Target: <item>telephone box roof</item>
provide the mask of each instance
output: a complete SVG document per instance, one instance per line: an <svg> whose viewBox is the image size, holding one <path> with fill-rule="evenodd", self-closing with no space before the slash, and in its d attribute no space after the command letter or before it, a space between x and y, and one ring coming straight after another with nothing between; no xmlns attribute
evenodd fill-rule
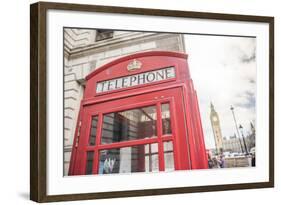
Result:
<svg viewBox="0 0 281 205"><path fill-rule="evenodd" d="M175 52L167 51L149 51L147 52L143 52L130 55L119 58L108 63L100 67L87 75L86 78L87 81L99 73L119 63L132 59L144 57L155 56L164 56L180 58L187 59L188 55L184 53Z"/></svg>

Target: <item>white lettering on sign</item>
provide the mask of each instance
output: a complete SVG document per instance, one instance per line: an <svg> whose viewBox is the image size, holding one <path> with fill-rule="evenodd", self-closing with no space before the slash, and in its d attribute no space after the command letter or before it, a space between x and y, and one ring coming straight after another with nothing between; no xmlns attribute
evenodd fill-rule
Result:
<svg viewBox="0 0 281 205"><path fill-rule="evenodd" d="M168 67L161 69L147 72L123 77L104 81L98 82L96 88L96 93L101 93L103 92L116 90L129 87L145 84L161 81L173 78L177 77L176 76L174 67Z"/></svg>

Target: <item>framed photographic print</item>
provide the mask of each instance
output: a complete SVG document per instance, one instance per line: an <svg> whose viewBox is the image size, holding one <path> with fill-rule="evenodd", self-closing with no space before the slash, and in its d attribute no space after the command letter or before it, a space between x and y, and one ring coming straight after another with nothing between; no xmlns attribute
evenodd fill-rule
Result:
<svg viewBox="0 0 281 205"><path fill-rule="evenodd" d="M44 202L138 196L274 187L274 17L163 10L40 2L31 5L30 20L31 102L30 179L30 199L39 202Z"/></svg>

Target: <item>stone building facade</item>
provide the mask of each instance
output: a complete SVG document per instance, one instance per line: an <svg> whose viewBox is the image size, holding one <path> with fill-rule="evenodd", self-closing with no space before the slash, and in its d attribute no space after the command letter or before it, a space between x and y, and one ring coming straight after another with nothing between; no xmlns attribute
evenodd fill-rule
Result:
<svg viewBox="0 0 281 205"><path fill-rule="evenodd" d="M241 144L243 147L242 140L242 139L237 138L235 134L234 136L230 136L229 139L225 138L223 140L223 150L226 152L233 152L242 153L243 151L241 147Z"/></svg>
<svg viewBox="0 0 281 205"><path fill-rule="evenodd" d="M227 139L225 136L223 139L223 151L228 152L235 152L239 153L246 152L244 142L242 138L238 138L235 134L234 136L231 136ZM248 152L252 151L250 150L255 147L255 129L252 123L250 123L251 132L246 135L244 137L247 149Z"/></svg>
<svg viewBox="0 0 281 205"><path fill-rule="evenodd" d="M184 36L180 34L159 33L143 32L116 31L108 30L80 29L72 28L65 28L64 31L64 175L67 175L76 125L81 100L84 92L85 78L90 72L111 61L120 57L133 54L138 52L142 52L156 50L168 51L185 52Z"/></svg>

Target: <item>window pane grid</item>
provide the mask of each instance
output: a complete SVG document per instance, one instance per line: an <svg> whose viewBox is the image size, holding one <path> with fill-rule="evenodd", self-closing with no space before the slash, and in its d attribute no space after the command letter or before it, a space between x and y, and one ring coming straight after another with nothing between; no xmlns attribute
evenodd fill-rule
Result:
<svg viewBox="0 0 281 205"><path fill-rule="evenodd" d="M114 149L110 149L104 150L99 151L99 169L98 173L101 174L126 173L143 172L156 172L159 170L158 165L158 150L154 150L154 153L149 153L147 147L152 145L147 144L143 145L133 146Z"/></svg>
<svg viewBox="0 0 281 205"><path fill-rule="evenodd" d="M169 103L157 103L157 105L123 111L115 113L101 114L101 125L100 142L96 143L96 135L98 123L98 116L93 116L92 118L89 142L87 149L87 153L86 174L93 174L94 152L98 153L97 154L95 173L101 174L122 173L145 172L159 172L160 160L165 164L165 171L174 170L173 150L170 145L173 145L172 140ZM161 123L160 135L157 135L157 118L156 109L159 106L160 115L157 116L161 118L160 124ZM161 143L162 151L159 152L159 147ZM159 159L160 155L164 156Z"/></svg>

